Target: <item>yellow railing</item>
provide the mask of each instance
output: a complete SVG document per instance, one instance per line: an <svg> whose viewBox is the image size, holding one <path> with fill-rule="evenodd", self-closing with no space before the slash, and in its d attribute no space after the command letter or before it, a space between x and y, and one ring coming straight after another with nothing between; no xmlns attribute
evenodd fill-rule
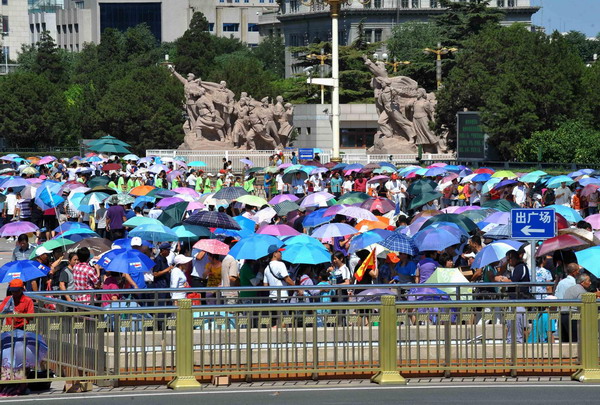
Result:
<svg viewBox="0 0 600 405"><path fill-rule="evenodd" d="M585 295L582 302L554 301L452 301L396 302L394 296L383 296L380 302L210 306L192 306L190 300L180 300L178 307L124 309L120 310L30 314L24 332L31 332L24 346L22 331L13 331L9 324L2 327L3 358L12 347L10 374L3 370L4 384L37 370L36 377L27 381L90 380L100 384L116 384L119 380L164 381L173 389L199 387L198 380L206 380L213 376L229 376L235 379L261 379L372 376L372 382L402 384L406 375L441 374L471 375L517 373L573 374L573 378L586 382L598 382L598 307L594 294ZM2 322L15 316L3 314L0 318ZM27 360L18 365L17 353Z"/></svg>

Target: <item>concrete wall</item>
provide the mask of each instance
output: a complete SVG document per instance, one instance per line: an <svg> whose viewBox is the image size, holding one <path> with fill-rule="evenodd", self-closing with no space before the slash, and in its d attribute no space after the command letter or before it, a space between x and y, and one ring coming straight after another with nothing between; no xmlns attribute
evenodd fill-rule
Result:
<svg viewBox="0 0 600 405"><path fill-rule="evenodd" d="M22 45L30 44L30 29L28 13L28 5L27 0L8 0L8 4L3 6L0 0L0 15L8 17L8 32L0 38L0 43L2 47L9 47L9 59L16 60L20 51Z"/></svg>

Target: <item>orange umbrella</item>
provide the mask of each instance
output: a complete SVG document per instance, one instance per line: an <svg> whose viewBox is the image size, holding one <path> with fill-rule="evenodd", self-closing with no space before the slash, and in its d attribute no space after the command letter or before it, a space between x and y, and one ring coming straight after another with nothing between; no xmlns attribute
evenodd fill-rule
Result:
<svg viewBox="0 0 600 405"><path fill-rule="evenodd" d="M140 196L144 196L151 192L156 187L147 185L143 185L134 188L128 193L131 195Z"/></svg>
<svg viewBox="0 0 600 405"><path fill-rule="evenodd" d="M375 221L363 220L359 222L355 226L359 231L364 232L368 230L379 229L387 229L389 225L388 223L380 221Z"/></svg>
<svg viewBox="0 0 600 405"><path fill-rule="evenodd" d="M390 219L386 217L382 216L376 216L377 220L384 223L388 225L389 227L390 223Z"/></svg>
<svg viewBox="0 0 600 405"><path fill-rule="evenodd" d="M27 160L33 164L34 164L34 165L38 163L41 159L40 157L32 156L33 157L28 157Z"/></svg>

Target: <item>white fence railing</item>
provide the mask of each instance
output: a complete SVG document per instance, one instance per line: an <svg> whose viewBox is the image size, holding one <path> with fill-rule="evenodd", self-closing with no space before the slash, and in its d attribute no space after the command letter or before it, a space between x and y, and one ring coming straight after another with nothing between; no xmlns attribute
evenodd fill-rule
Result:
<svg viewBox="0 0 600 405"><path fill-rule="evenodd" d="M194 161L202 161L206 163L205 171L217 171L223 168L223 159L231 160L234 171L241 171L244 165L239 159L249 159L258 167L264 167L269 165L269 157L276 153L272 150L262 150L258 151L238 150L210 151L206 150L146 150L146 156L171 157L183 157L187 163ZM343 163L356 163L367 164L373 162L378 162L387 161L398 165L416 164L418 155L414 154L342 154L341 156ZM454 154L432 154L424 153L421 160L430 161L451 161L456 159ZM319 153L321 163L326 163L330 161L331 155L331 150L321 148L322 153ZM292 151L286 150L284 153L286 162L289 162Z"/></svg>

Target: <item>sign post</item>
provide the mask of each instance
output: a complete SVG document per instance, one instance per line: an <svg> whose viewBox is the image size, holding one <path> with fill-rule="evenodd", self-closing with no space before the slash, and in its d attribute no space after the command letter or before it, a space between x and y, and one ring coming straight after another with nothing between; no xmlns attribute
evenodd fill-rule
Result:
<svg viewBox="0 0 600 405"><path fill-rule="evenodd" d="M536 282L536 272L535 249L538 241L548 239L556 236L556 215L554 209L511 209L511 238L513 239L530 241L531 245L530 270L530 278L531 282Z"/></svg>
<svg viewBox="0 0 600 405"><path fill-rule="evenodd" d="M314 158L314 149L312 148L300 148L299 150L298 148L299 160L313 160Z"/></svg>

